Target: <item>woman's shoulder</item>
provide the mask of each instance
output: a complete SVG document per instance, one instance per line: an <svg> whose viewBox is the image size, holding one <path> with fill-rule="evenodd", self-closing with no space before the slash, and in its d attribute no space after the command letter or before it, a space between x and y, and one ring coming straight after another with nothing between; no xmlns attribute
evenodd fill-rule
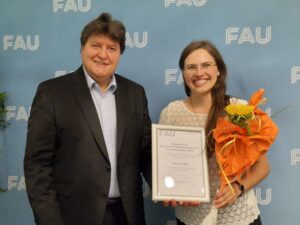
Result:
<svg viewBox="0 0 300 225"><path fill-rule="evenodd" d="M182 111L184 106L183 100L176 100L167 104L162 110L160 114L160 123L165 124L169 124L173 117L176 115L178 116L178 112Z"/></svg>
<svg viewBox="0 0 300 225"><path fill-rule="evenodd" d="M165 111L168 110L166 111L175 110L179 108L182 108L183 106L183 99L178 99L180 100L175 100L171 102L170 102L164 107L162 111Z"/></svg>

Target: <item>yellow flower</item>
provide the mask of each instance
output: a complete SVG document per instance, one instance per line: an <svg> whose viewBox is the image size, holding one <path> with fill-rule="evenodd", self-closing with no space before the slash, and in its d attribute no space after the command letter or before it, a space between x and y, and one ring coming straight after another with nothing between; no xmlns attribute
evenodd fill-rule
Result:
<svg viewBox="0 0 300 225"><path fill-rule="evenodd" d="M254 107L250 105L238 104L231 104L225 107L225 111L230 115L243 116L252 115Z"/></svg>
<svg viewBox="0 0 300 225"><path fill-rule="evenodd" d="M244 128L247 130L247 134L250 135L251 135L251 131L249 125L249 121L254 118L254 112L253 114L254 106L250 105L240 104L231 104L225 107L225 112L226 110L229 121L237 125L242 128Z"/></svg>

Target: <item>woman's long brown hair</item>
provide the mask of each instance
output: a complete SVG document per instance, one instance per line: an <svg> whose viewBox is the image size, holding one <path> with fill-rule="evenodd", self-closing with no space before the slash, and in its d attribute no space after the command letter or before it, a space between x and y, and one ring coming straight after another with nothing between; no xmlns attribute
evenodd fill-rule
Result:
<svg viewBox="0 0 300 225"><path fill-rule="evenodd" d="M179 61L179 67L183 73L184 67L185 59L194 51L198 49L203 49L207 51L214 59L218 68L220 74L219 75L215 85L214 86L211 91L212 99L212 104L209 112L208 117L205 128L205 132L207 140L207 152L210 157L214 151L215 142L212 133L216 126L217 121L220 116L224 116L225 113L224 108L228 104L229 100L229 96L226 95L226 86L227 70L226 65L221 55L215 46L210 42L206 40L202 40L200 41L194 41L185 47L182 52ZM191 96L191 91L184 79L184 86L187 96Z"/></svg>

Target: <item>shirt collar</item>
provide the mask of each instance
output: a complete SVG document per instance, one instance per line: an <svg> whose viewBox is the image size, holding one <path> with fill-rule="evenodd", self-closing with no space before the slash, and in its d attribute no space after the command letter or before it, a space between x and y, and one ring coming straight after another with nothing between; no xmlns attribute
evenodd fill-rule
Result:
<svg viewBox="0 0 300 225"><path fill-rule="evenodd" d="M99 86L98 85L95 80L93 80L91 76L88 73L84 67L83 65L83 69L84 73L88 86L91 91L95 86ZM116 77L115 79L115 74L113 74L111 78L111 80L108 86L107 91L110 91L108 92L114 93L117 88Z"/></svg>

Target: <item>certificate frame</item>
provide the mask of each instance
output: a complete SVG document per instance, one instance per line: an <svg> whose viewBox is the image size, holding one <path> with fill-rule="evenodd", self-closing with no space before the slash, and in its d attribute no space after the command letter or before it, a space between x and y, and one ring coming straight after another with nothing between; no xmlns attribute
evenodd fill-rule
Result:
<svg viewBox="0 0 300 225"><path fill-rule="evenodd" d="M182 201L191 201L210 202L210 197L209 178L207 157L205 143L205 129L201 127L178 126L157 124L152 124L152 200L155 201L171 200ZM169 177L168 173L172 174Z"/></svg>

